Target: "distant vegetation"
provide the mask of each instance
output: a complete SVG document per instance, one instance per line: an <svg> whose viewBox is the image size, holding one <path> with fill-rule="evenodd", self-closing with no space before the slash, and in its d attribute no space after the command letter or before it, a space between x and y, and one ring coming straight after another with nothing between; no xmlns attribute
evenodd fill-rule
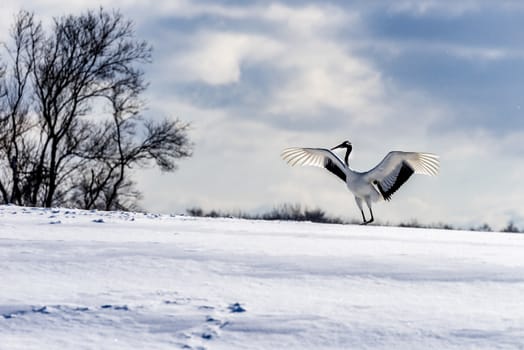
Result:
<svg viewBox="0 0 524 350"><path fill-rule="evenodd" d="M196 207L188 209L186 214L197 217L216 217L239 218L253 220L271 220L294 221L307 221L316 223L339 224L360 224L360 220L353 220L349 221L338 217L329 216L322 210L318 208L314 209L304 208L299 204L282 204L265 213L257 214L252 214L240 211L236 212L229 212L217 210L205 211L201 208ZM490 232L495 231L486 223L479 226L466 228L458 227L443 223L423 224L414 219L410 221L397 224L383 223L377 222L376 224L382 226L391 226L432 229L459 230L464 230L486 232ZM524 230L520 230L511 220L505 227L500 229L501 232L516 233L524 233Z"/></svg>
<svg viewBox="0 0 524 350"><path fill-rule="evenodd" d="M192 216L201 217L224 217L239 218L255 220L273 220L296 221L308 221L318 223L343 224L355 223L353 222L348 222L340 218L327 216L325 212L320 209L314 209L302 208L302 206L298 204L284 204L274 208L268 212L260 214L251 214L239 211L240 212L228 212L213 210L206 212L200 208L192 208L187 210L187 213Z"/></svg>

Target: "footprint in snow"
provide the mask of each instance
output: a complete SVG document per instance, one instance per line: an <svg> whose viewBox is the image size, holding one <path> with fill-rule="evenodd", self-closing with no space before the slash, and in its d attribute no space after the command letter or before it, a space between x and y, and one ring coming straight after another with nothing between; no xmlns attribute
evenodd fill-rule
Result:
<svg viewBox="0 0 524 350"><path fill-rule="evenodd" d="M246 309L242 307L239 303L236 303L229 305L228 308L229 309L231 313L241 313L246 312Z"/></svg>
<svg viewBox="0 0 524 350"><path fill-rule="evenodd" d="M129 309L127 305L116 305L106 304L99 307L102 309L110 309L120 311L129 311Z"/></svg>

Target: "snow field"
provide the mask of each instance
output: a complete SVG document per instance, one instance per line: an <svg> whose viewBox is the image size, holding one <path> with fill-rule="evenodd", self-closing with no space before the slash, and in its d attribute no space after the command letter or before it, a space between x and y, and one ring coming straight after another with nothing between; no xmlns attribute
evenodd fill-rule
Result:
<svg viewBox="0 0 524 350"><path fill-rule="evenodd" d="M198 218L146 214L0 206L0 349L285 349L524 349L524 235L396 228Z"/></svg>

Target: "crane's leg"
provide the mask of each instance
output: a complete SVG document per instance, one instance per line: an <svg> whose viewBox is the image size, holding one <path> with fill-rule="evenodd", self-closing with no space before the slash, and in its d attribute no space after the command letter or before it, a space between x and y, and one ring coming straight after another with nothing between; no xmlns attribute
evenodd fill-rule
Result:
<svg viewBox="0 0 524 350"><path fill-rule="evenodd" d="M362 225L366 225L368 222L366 220L365 215L363 209L362 202L362 198L358 197L355 197L355 200L361 212L363 221L362 224Z"/></svg>
<svg viewBox="0 0 524 350"><path fill-rule="evenodd" d="M372 223L374 220L373 213L370 205L369 208L369 209L371 217L370 220L367 221L366 224Z"/></svg>
<svg viewBox="0 0 524 350"><path fill-rule="evenodd" d="M374 218L372 210L371 202L370 198L366 197L366 203L369 209L371 218L367 221L365 219L363 224L365 224L366 225L373 222L374 220Z"/></svg>
<svg viewBox="0 0 524 350"><path fill-rule="evenodd" d="M367 222L364 214L364 212L361 208L361 212L363 221L361 224L361 225L365 225L369 222Z"/></svg>

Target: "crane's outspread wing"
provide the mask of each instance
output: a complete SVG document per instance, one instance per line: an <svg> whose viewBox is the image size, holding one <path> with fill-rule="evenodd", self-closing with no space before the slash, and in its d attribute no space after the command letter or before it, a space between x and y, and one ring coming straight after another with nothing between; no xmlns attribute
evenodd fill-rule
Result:
<svg viewBox="0 0 524 350"><path fill-rule="evenodd" d="M292 166L298 165L301 166L308 166L323 167L335 175L343 181L346 182L347 176L347 168L343 161L335 154L328 149L318 148L299 148L296 147L292 148L286 148L281 152L281 156L286 162Z"/></svg>
<svg viewBox="0 0 524 350"><path fill-rule="evenodd" d="M433 176L438 174L440 165L438 156L430 153L408 152L394 151L387 154L385 158L374 168L364 174L368 181L376 185L385 200L390 200L392 195L414 174L421 174Z"/></svg>

